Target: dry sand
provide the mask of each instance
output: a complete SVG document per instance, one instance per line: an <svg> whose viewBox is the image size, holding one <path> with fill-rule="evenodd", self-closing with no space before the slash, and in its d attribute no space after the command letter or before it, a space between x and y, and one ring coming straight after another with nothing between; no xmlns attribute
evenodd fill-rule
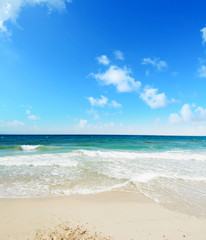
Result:
<svg viewBox="0 0 206 240"><path fill-rule="evenodd" d="M84 239L104 239L127 240L131 239L140 240L177 240L181 239L190 240L206 240L206 219L201 219L181 213L171 211L138 194L120 193L113 192L94 195L82 196L75 196L67 198L24 200L0 200L0 240L25 240L30 239L41 240L45 239L49 240Z"/></svg>

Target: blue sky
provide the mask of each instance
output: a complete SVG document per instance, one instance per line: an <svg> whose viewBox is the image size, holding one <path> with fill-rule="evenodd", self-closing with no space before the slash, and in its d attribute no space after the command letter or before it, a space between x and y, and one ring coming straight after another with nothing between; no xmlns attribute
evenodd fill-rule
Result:
<svg viewBox="0 0 206 240"><path fill-rule="evenodd" d="M162 1L108 0L75 0L71 1L61 0L0 0L0 133L54 133L139 134L206 135L206 1L177 1L166 0Z"/></svg>

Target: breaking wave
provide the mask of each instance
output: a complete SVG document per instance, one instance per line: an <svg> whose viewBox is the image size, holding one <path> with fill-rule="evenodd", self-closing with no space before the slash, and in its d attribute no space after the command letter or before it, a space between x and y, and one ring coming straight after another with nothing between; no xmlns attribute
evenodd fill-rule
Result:
<svg viewBox="0 0 206 240"><path fill-rule="evenodd" d="M56 149L61 147L56 146L40 145L0 145L0 150L9 150L24 151L42 151Z"/></svg>

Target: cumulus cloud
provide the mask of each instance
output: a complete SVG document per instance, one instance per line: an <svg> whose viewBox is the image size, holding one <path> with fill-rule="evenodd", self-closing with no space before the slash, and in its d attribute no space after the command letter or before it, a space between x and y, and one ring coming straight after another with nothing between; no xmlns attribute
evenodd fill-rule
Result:
<svg viewBox="0 0 206 240"><path fill-rule="evenodd" d="M180 114L182 119L184 122L188 122L193 121L194 117L192 112L191 107L189 104L184 104L181 110L180 109Z"/></svg>
<svg viewBox="0 0 206 240"><path fill-rule="evenodd" d="M158 58L144 58L142 62L143 65L151 65L159 71L161 71L165 69L166 67L167 69L167 65L166 61L161 60Z"/></svg>
<svg viewBox="0 0 206 240"><path fill-rule="evenodd" d="M110 62L110 61L106 55L102 55L102 56L96 58L98 62L99 63L104 65L108 65Z"/></svg>
<svg viewBox="0 0 206 240"><path fill-rule="evenodd" d="M170 114L169 118L169 122L172 123L190 122L205 121L206 121L206 107L204 110L204 108L200 106L196 108L195 109L195 105L184 104L179 112L180 113L174 113Z"/></svg>
<svg viewBox="0 0 206 240"><path fill-rule="evenodd" d="M45 4L48 8L50 12L53 9L61 10L65 9L66 5L65 6L66 2L71 2L71 0L1 0L0 3L0 29L2 32L6 32L8 31L6 25L4 24L8 21L15 23L23 7L31 5L30 6Z"/></svg>
<svg viewBox="0 0 206 240"><path fill-rule="evenodd" d="M206 66L204 65L202 65L198 70L198 76L201 78L206 78Z"/></svg>
<svg viewBox="0 0 206 240"><path fill-rule="evenodd" d="M158 89L152 88L148 86L146 87L145 87L143 92L140 94L140 98L148 105L153 109L158 108L165 107L167 106L169 102L165 94L166 93L158 93Z"/></svg>
<svg viewBox="0 0 206 240"><path fill-rule="evenodd" d="M115 58L119 60L124 60L124 56L122 52L119 50L115 50L117 51L114 51Z"/></svg>
<svg viewBox="0 0 206 240"><path fill-rule="evenodd" d="M125 92L138 91L141 85L141 82L137 81L135 81L135 79L130 76L131 74L131 70L126 68L127 67L121 68L111 65L106 71L102 73L96 73L98 74L91 73L90 75L94 77L95 79L99 80L100 83L104 85L114 85L116 88L118 92Z"/></svg>
<svg viewBox="0 0 206 240"><path fill-rule="evenodd" d="M206 42L206 27L202 28L200 31L202 34L202 43L205 44Z"/></svg>
<svg viewBox="0 0 206 240"><path fill-rule="evenodd" d="M206 121L206 107L204 110L204 108L199 106L199 108L198 106L195 110L195 112L199 114L199 119L204 121L205 119Z"/></svg>
<svg viewBox="0 0 206 240"><path fill-rule="evenodd" d="M15 127L13 128L17 127L21 127L24 126L24 123L20 121L14 120L12 121L0 121L0 127Z"/></svg>

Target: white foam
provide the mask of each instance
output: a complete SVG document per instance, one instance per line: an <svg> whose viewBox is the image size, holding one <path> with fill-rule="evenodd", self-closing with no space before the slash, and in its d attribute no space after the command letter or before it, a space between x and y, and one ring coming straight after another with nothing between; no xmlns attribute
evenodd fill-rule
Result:
<svg viewBox="0 0 206 240"><path fill-rule="evenodd" d="M57 153L55 154L45 154L25 155L21 155L2 157L0 159L0 165L7 166L25 166L23 165L30 166L28 165L37 166L53 166L55 165L68 167L67 166L73 167L71 166L77 166L78 163L74 160L69 159L70 155L69 153Z"/></svg>
<svg viewBox="0 0 206 240"><path fill-rule="evenodd" d="M0 197L18 196L51 196L77 194L88 194L109 191L117 189L123 191L140 191L146 195L150 196L154 191L158 191L164 188L175 192L176 185L185 188L191 185L203 187L206 183L206 154L202 153L193 153L186 151L149 152L107 151L99 151L75 150L75 151L64 153L57 153L39 154L39 151L29 152L18 152L22 155L0 157L0 166L4 173L0 177L1 186L0 187ZM151 196L159 200L157 195ZM46 166L41 168L36 168L39 166ZM26 166L35 166L30 168Z"/></svg>
<svg viewBox="0 0 206 240"><path fill-rule="evenodd" d="M151 172L146 172L148 173L141 174L137 176L132 177L131 180L132 182L136 183L143 182L147 182L155 178L161 177L161 175L157 173Z"/></svg>
<svg viewBox="0 0 206 240"><path fill-rule="evenodd" d="M45 160L50 158L54 160L56 165L61 158L65 160L77 158L81 160L82 159L95 159L95 161L114 161L118 160L122 162L123 161L127 162L129 160L143 160L147 159L158 160L169 160L188 161L186 160L195 161L206 161L206 152L199 153L195 153L187 151L176 151L154 152L141 152L119 151L98 151L78 150L73 151L65 153L44 154L26 155L22 155L3 157L0 158L0 164L4 161L6 165L7 163L3 160L7 159L7 161L13 162L15 166L19 162L28 161L33 164L35 164L36 160ZM21 145L21 149L27 152L33 151L37 149L40 145ZM21 161L21 157L22 159L24 161ZM60 162L63 164L63 161Z"/></svg>
<svg viewBox="0 0 206 240"><path fill-rule="evenodd" d="M91 188L79 188L78 190L78 188L72 191L70 191L69 194L83 194L81 195L93 194L105 192L111 191L122 188L123 187L129 183L127 182L120 184L116 184L112 186L108 187L98 187L97 189ZM68 193L68 192L64 192L67 193Z"/></svg>
<svg viewBox="0 0 206 240"><path fill-rule="evenodd" d="M21 149L25 151L32 151L38 148L40 145L21 145Z"/></svg>
<svg viewBox="0 0 206 240"><path fill-rule="evenodd" d="M165 174L152 172L149 172L135 176L131 178L131 181L137 184L138 183L145 183L155 179L162 178L170 180L181 180L187 182L206 182L206 177L190 176L174 174L170 173L170 176L169 174Z"/></svg>
<svg viewBox="0 0 206 240"><path fill-rule="evenodd" d="M206 161L206 152L200 153L195 153L188 151L183 151L185 150L179 151L175 151L155 152L139 152L119 151L93 151L83 150L79 150L75 152L89 157L99 157L99 161L102 158L106 158L109 160L116 158L114 159L126 159L124 160L131 159L157 159L176 160L191 160L202 161Z"/></svg>

